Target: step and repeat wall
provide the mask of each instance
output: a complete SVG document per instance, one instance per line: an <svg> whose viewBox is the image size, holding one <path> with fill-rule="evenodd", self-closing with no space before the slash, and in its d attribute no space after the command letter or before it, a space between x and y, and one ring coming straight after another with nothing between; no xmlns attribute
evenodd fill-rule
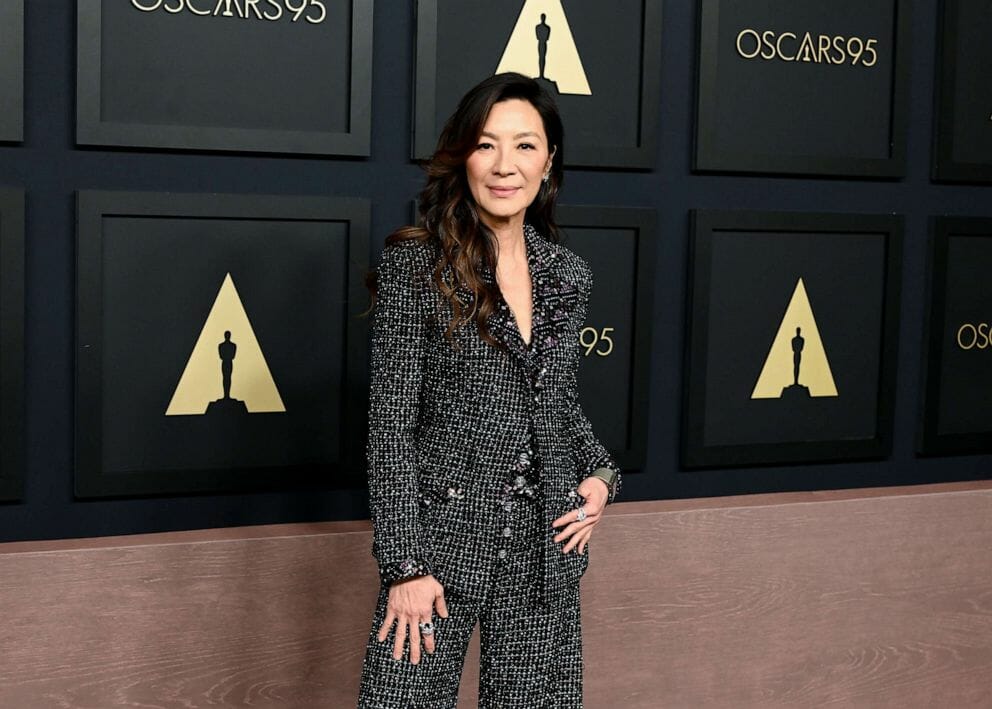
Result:
<svg viewBox="0 0 992 709"><path fill-rule="evenodd" d="M558 216L570 247L591 263L596 281L582 345L581 400L595 430L626 471L623 500L639 500L966 480L992 476L992 214L989 202L992 179L992 18L979 0L698 1L592 0L79 0L73 4L0 1L0 541L368 517L365 477L368 331L366 277L391 229L406 223L441 125L466 89L491 74L514 70L535 77L558 101L566 127L566 180Z"/></svg>

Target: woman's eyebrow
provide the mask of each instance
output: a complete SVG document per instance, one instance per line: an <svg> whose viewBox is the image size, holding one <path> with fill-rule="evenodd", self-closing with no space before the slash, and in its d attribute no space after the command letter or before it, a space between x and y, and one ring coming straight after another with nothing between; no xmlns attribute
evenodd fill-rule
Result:
<svg viewBox="0 0 992 709"><path fill-rule="evenodd" d="M531 131L525 131L517 134L513 136L514 141L525 137L531 137L540 138L539 134L535 132ZM480 137L486 137L499 140L499 136L493 133L487 131L483 131L480 135Z"/></svg>

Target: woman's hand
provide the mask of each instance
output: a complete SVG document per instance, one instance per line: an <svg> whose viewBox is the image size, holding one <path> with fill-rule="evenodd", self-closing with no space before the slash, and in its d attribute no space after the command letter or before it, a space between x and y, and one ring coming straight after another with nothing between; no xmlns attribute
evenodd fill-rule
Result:
<svg viewBox="0 0 992 709"><path fill-rule="evenodd" d="M416 666L420 659L421 634L418 622L432 622L435 605L439 616L447 618L448 612L444 598L442 586L431 574L393 582L389 587L386 616L378 634L378 642L384 642L394 622L397 621L393 653L393 658L399 661L402 657L403 649L408 633L410 641L410 662ZM433 653L435 649L434 634L422 637L427 653Z"/></svg>
<svg viewBox="0 0 992 709"><path fill-rule="evenodd" d="M582 506L587 515L584 521L577 521L577 509L568 512L554 521L551 525L556 528L568 524L553 540L557 542L572 537L562 549L562 553L567 553L574 547L578 553L583 553L594 527L601 518L609 495L609 488L606 482L598 477L587 477L576 488L577 493L584 498L585 502Z"/></svg>

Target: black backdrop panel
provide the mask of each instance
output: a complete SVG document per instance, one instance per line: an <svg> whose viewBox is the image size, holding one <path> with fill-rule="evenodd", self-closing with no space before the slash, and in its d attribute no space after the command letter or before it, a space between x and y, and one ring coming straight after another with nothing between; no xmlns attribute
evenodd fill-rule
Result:
<svg viewBox="0 0 992 709"><path fill-rule="evenodd" d="M952 181L971 181L992 182L992 83L988 80L992 62L992 14L988 3L977 0L945 0L942 5L936 116L936 131L933 174L936 179Z"/></svg>
<svg viewBox="0 0 992 709"><path fill-rule="evenodd" d="M414 158L429 158L441 129L464 93L481 80L500 71L516 71L538 78L540 74L540 51L545 48L545 86L558 103L566 129L566 165L649 167L654 161L660 72L659 44L661 35L660 3L643 0L618 0L608 3L591 0L577 0L564 3L557 0L422 0L418 4ZM547 37L546 44L539 39L539 33Z"/></svg>
<svg viewBox="0 0 992 709"><path fill-rule="evenodd" d="M659 237L650 279L656 292L650 310L652 335L646 453L643 474L628 475L621 501L636 501L955 482L990 478L992 453L921 460L916 455L920 414L926 293L927 228L932 214L989 217L984 187L921 180L933 167L927 139L934 131L934 59L938 56L937 3L912 3L913 86L908 115L910 137L905 180L783 179L758 176L716 178L692 172L696 47L700 2L649 2L664 8L663 34L654 40L654 55L661 57L661 89L646 113L659 127L653 165L648 171L568 170L561 201L568 205L640 206L656 211ZM301 159L292 155L120 149L78 149L75 140L77 2L25 2L25 145L0 142L0 185L26 186L25 333L25 475L20 501L3 505L0 524L1 541L86 537L243 525L368 519L368 494L363 478L349 486L187 495L74 499L76 282L75 190L86 189L212 194L352 195L373 200L371 259L375 262L386 233L409 220L409 202L423 182L423 170L410 160L416 58L417 4L374 2L374 24L372 156L358 160ZM686 259L690 209L709 208L906 214L898 375L891 395L896 399L891 456L883 460L680 470L680 447L687 282ZM593 308L610 285L596 262ZM475 30L463 40L468 55L480 32ZM247 308L250 294L235 273L235 281ZM516 14L526 0L505 0ZM259 328L258 337L268 357L269 345ZM216 5L215 0L194 0L194 6ZM226 216L247 219L241 207ZM609 231L627 244L628 232ZM363 363L353 380L368 376ZM574 0L562 0L569 14ZM503 0L491 4L502 13Z"/></svg>
<svg viewBox="0 0 992 709"><path fill-rule="evenodd" d="M594 286L586 326L580 336L584 355L580 371L580 400L596 434L625 470L642 470L645 465L651 331L652 283L651 274L654 262L655 218L654 210L563 206L558 209L558 220L565 233L565 245L587 260L594 272Z"/></svg>
<svg viewBox="0 0 992 709"><path fill-rule="evenodd" d="M992 452L992 305L992 219L966 218L940 218L934 220L931 268L931 296L929 322L929 338L920 451L931 454Z"/></svg>
<svg viewBox="0 0 992 709"><path fill-rule="evenodd" d="M907 3L896 0L838 0L826 3L809 0L702 0L700 25L695 166L697 170L795 173L864 176L901 176L904 170L909 46Z"/></svg>
<svg viewBox="0 0 992 709"><path fill-rule="evenodd" d="M688 466L835 459L886 455L890 446L892 384L898 303L898 220L893 217L783 213L697 212L695 222L690 344L685 365L688 373L685 460Z"/></svg>
<svg viewBox="0 0 992 709"><path fill-rule="evenodd" d="M369 154L372 26L372 0L315 0L261 4L140 0L130 1L78 0L77 141L82 144L352 155ZM289 6L305 8L299 13L288 10Z"/></svg>
<svg viewBox="0 0 992 709"><path fill-rule="evenodd" d="M24 16L23 0L7 0L0 4L0 98L0 141L21 141L23 133L23 38Z"/></svg>
<svg viewBox="0 0 992 709"><path fill-rule="evenodd" d="M323 198L80 192L79 201L77 444L77 492L84 495L147 493L282 486L302 482L329 484L346 480L362 453L362 397L355 391L366 352L365 321L354 317L361 309L361 276L367 266L368 208L366 201ZM225 391L225 362L229 362L229 389Z"/></svg>
<svg viewBox="0 0 992 709"><path fill-rule="evenodd" d="M24 406L24 193L21 189L0 188L0 500L14 499L20 496L23 488L24 446L23 434Z"/></svg>

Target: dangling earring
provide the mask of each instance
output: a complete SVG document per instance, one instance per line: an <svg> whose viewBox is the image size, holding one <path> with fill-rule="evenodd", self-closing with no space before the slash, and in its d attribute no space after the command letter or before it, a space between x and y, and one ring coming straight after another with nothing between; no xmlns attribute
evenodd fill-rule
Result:
<svg viewBox="0 0 992 709"><path fill-rule="evenodd" d="M542 178L542 182L547 183L549 180L550 176L550 172L546 172Z"/></svg>

